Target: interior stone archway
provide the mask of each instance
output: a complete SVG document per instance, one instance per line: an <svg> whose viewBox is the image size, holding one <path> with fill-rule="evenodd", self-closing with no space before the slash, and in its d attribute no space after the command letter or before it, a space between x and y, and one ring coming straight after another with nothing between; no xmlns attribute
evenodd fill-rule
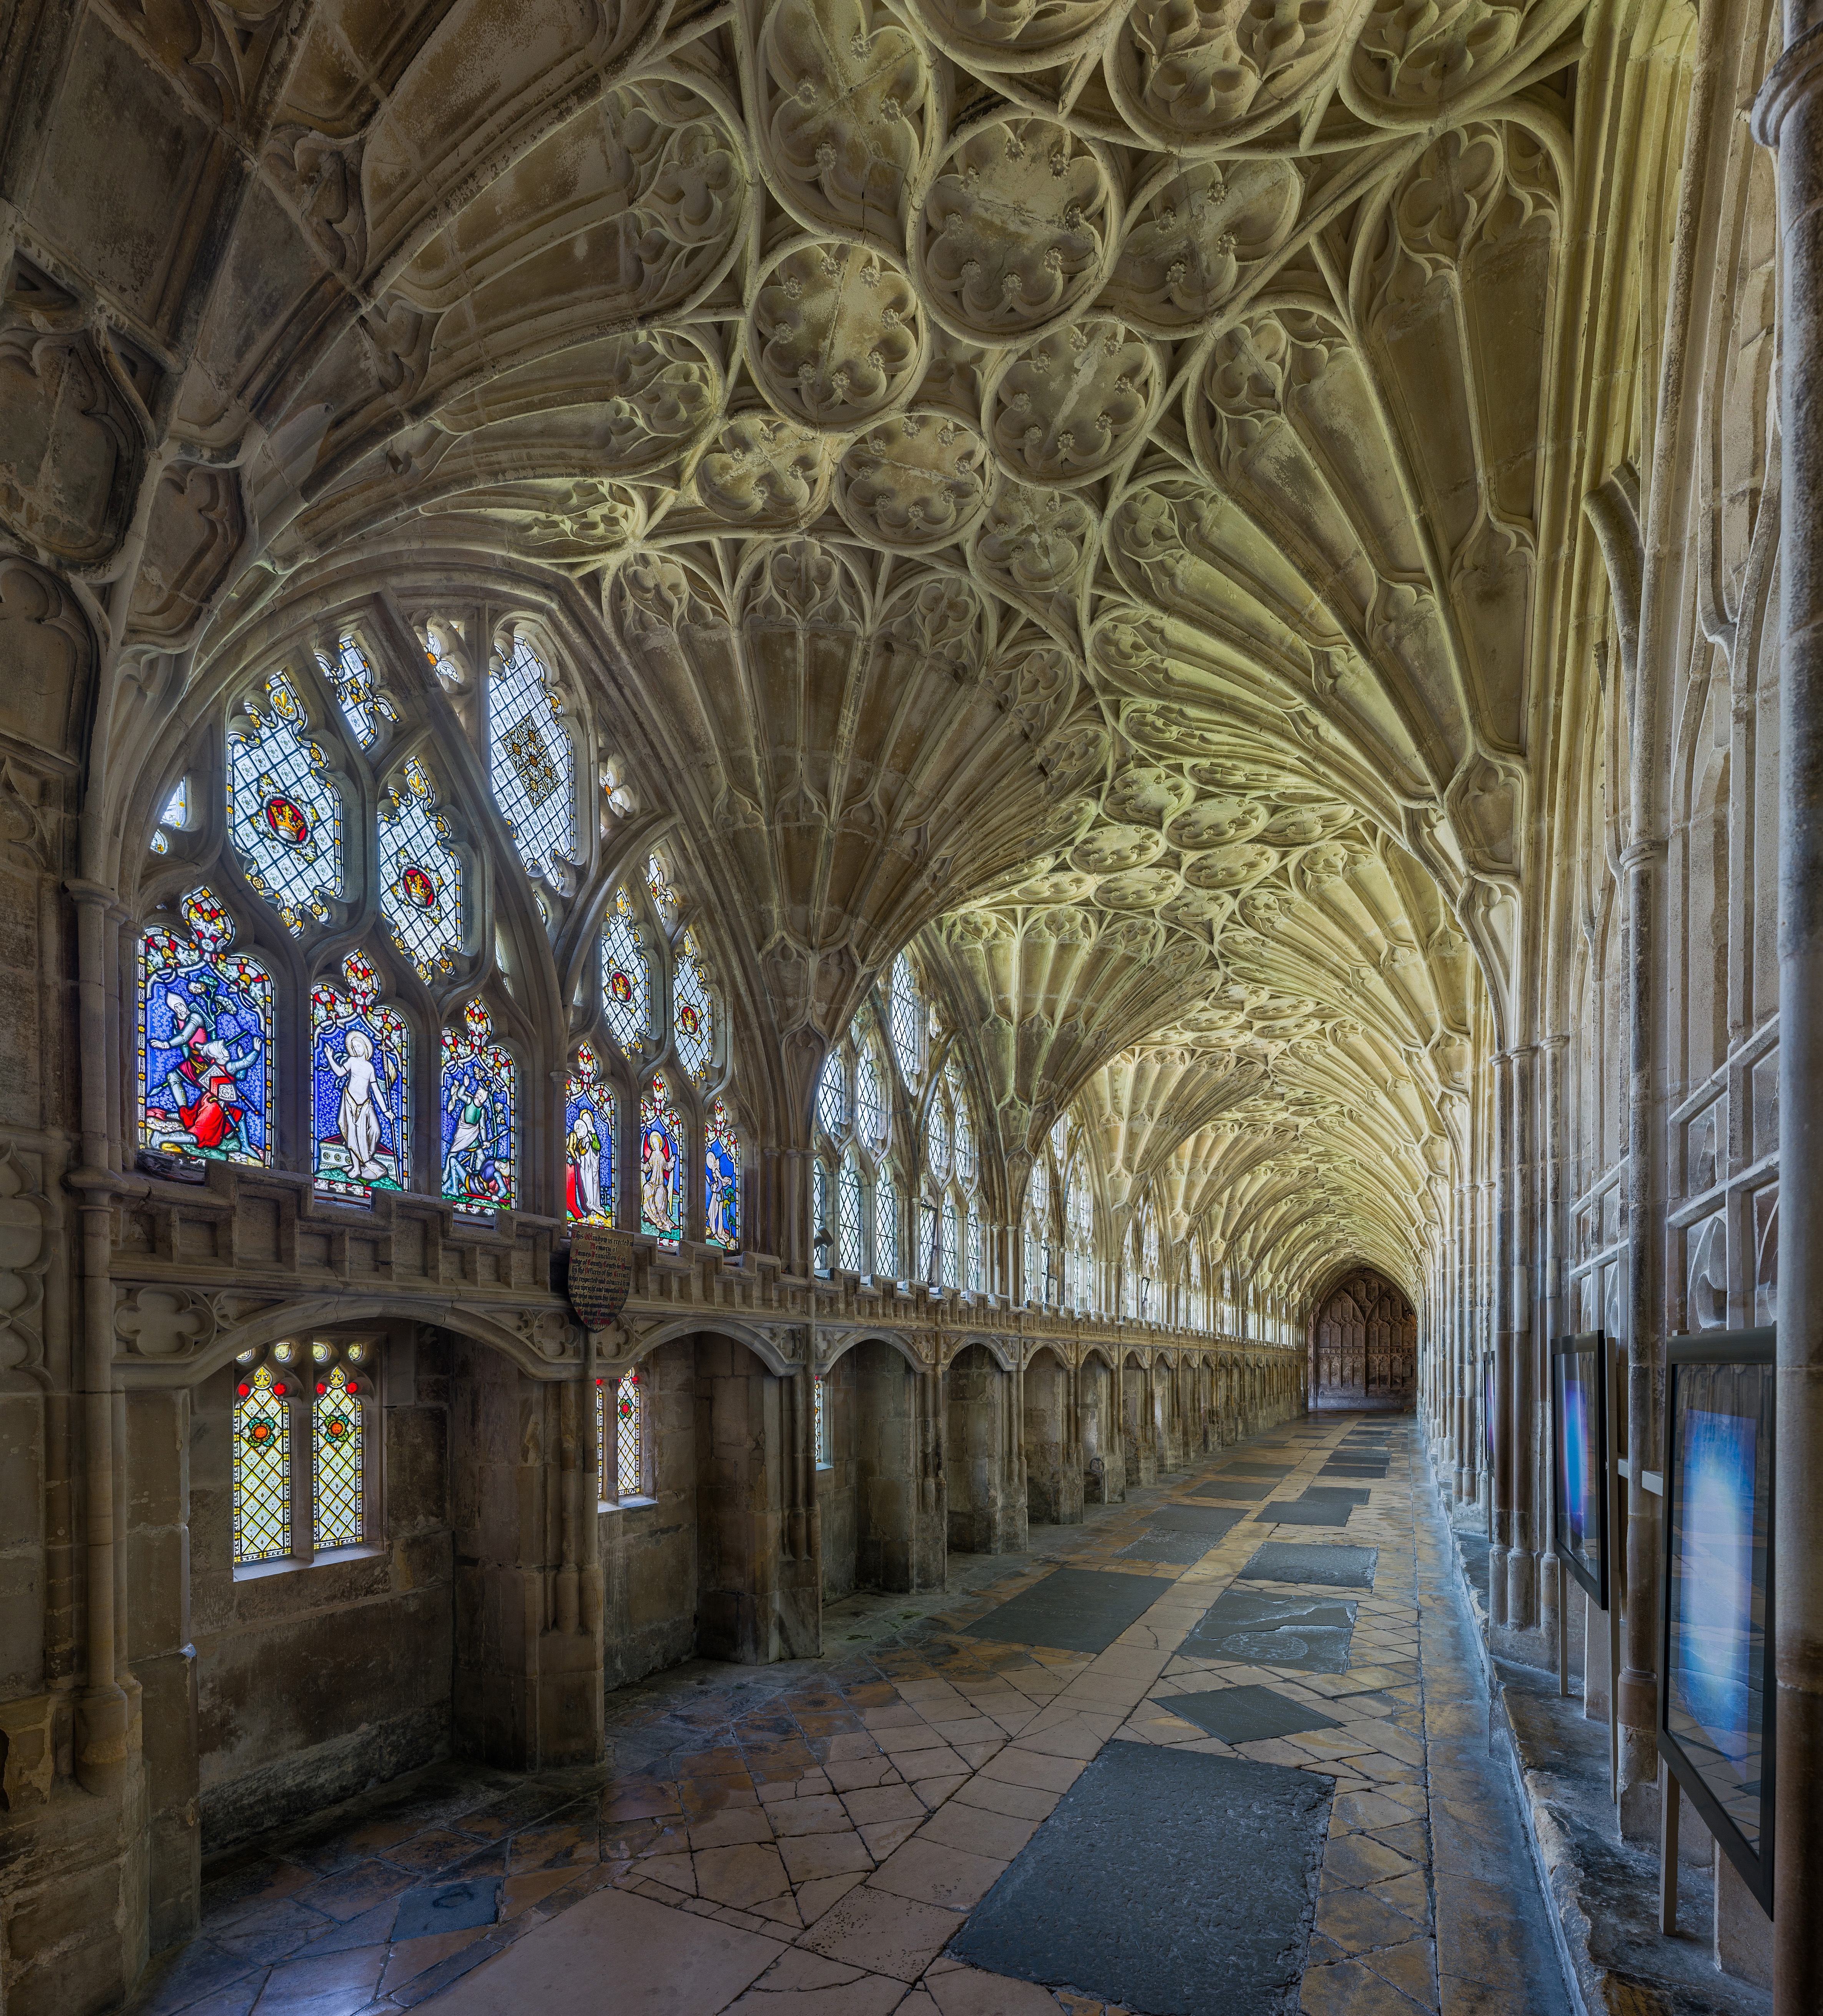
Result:
<svg viewBox="0 0 1823 2016"><path fill-rule="evenodd" d="M1362 1265L1336 1281L1317 1306L1310 1326L1310 1406L1384 1409L1405 1412L1414 1405L1416 1389L1417 1330L1415 1312L1405 1294L1376 1269Z"/></svg>

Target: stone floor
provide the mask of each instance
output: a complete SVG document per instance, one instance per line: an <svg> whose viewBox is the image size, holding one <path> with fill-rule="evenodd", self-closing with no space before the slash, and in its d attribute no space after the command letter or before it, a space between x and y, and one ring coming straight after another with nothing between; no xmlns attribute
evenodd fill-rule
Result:
<svg viewBox="0 0 1823 2016"><path fill-rule="evenodd" d="M1508 1773L1489 1747L1487 1693L1461 1579L1409 1420L1362 1419L1393 1436L1389 1470L1341 1528L1274 1523L1271 1501L1299 1496L1355 1420L1332 1414L1270 1431L1069 1528L1038 1528L1031 1555L957 1562L949 1591L924 1599L857 1597L827 1613L826 1659L760 1669L694 1662L610 1697L611 1766L528 1777L456 1762L434 1766L211 1864L200 1936L164 1965L135 2007L142 2016L373 2016L428 2003L438 2016L515 2010L788 2016L1128 2016L1122 2004L980 1972L946 1957L951 1938L1102 1745L1115 1739L1258 1759L1333 1779L1334 1800L1301 1996L1303 2016L1566 2016L1569 2007ZM1356 1608L1345 1672L1180 1657L1177 1648L1263 1543L1374 1547L1373 1587L1324 1592ZM1057 1565L1135 1568L1160 1578L1162 1593L1140 1620L1093 1655L971 1638L966 1627ZM1110 1559L1150 1529L1149 1514L1189 1494L1220 1503L1224 1466L1252 1458L1291 1467L1241 1521L1190 1565ZM1288 1704L1316 1707L1332 1726L1229 1746L1171 1710L1173 1695L1265 1686ZM1309 1597L1310 1588L1247 1581L1248 1590Z"/></svg>

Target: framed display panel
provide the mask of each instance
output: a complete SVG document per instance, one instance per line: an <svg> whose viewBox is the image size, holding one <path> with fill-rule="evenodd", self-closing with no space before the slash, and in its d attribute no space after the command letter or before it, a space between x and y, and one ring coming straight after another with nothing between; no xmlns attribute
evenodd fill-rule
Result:
<svg viewBox="0 0 1823 2016"><path fill-rule="evenodd" d="M1775 1329L1770 1327L1673 1337L1666 1348L1666 1540L1662 1626L1659 1749L1724 1852L1769 1915L1772 1909L1774 1780L1772 1580Z"/></svg>
<svg viewBox="0 0 1823 2016"><path fill-rule="evenodd" d="M1609 1610L1609 1431L1608 1415L1607 1338L1598 1330L1557 1338L1551 1345L1554 1413L1553 1478L1556 1550L1561 1560L1601 1611Z"/></svg>

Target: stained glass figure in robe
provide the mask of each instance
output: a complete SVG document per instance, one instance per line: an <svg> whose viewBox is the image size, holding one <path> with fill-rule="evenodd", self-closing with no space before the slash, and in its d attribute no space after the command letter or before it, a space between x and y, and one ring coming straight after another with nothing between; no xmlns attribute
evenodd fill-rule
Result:
<svg viewBox="0 0 1823 2016"><path fill-rule="evenodd" d="M378 1005L382 987L377 970L365 955L356 952L343 963L346 992L320 981L312 992L312 1118L316 1186L326 1192L365 1198L374 1187L405 1189L409 1183L409 1026L398 1010Z"/></svg>
<svg viewBox="0 0 1823 2016"><path fill-rule="evenodd" d="M443 1195L477 1211L512 1208L516 1195L517 1130L517 1071L510 1053L492 1037L490 1016L479 1000L471 1000L464 1009L462 1027L444 1031L441 1096L441 1185Z"/></svg>
<svg viewBox="0 0 1823 2016"><path fill-rule="evenodd" d="M684 1131L681 1118L663 1078L657 1075L650 1082L640 1107L642 1230L669 1241L681 1237L685 1226Z"/></svg>
<svg viewBox="0 0 1823 2016"><path fill-rule="evenodd" d="M287 1384L264 1364L237 1381L234 1414L233 1485L233 1557L237 1564L286 1557L291 1551Z"/></svg>
<svg viewBox="0 0 1823 2016"><path fill-rule="evenodd" d="M565 1112L567 1215L571 1221L612 1222L615 1195L613 1172L615 1108L614 1093L600 1082L600 1066L593 1046L585 1042L579 1048L575 1068L567 1080Z"/></svg>
<svg viewBox="0 0 1823 2016"><path fill-rule="evenodd" d="M200 887L184 899L182 911L191 938L159 928L146 933L142 945L139 1049L141 1133L147 1147L191 1159L218 1159L264 1164L268 1158L272 1089L272 982L260 963L231 949L236 927L225 911L208 889Z"/></svg>
<svg viewBox="0 0 1823 2016"><path fill-rule="evenodd" d="M326 776L326 758L309 735L308 718L290 682L281 674L266 682L263 700L248 701L244 719L228 733L226 809L229 839L244 862L247 879L273 906L294 936L329 916L328 899L340 891L342 880L341 794Z"/></svg>
<svg viewBox="0 0 1823 2016"><path fill-rule="evenodd" d="M728 1250L736 1249L740 1244L739 1206L740 1143L733 1119L719 1099L711 1106L705 1137L704 1176L706 1236L708 1242Z"/></svg>

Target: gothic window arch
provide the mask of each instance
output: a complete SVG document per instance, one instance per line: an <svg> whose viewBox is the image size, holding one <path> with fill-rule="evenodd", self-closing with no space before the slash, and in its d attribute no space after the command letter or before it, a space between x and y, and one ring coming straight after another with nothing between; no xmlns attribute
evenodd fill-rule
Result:
<svg viewBox="0 0 1823 2016"><path fill-rule="evenodd" d="M502 638L484 687L489 783L495 804L528 875L559 887L566 869L572 866L576 833L575 755L549 671L527 628L521 627Z"/></svg>
<svg viewBox="0 0 1823 2016"><path fill-rule="evenodd" d="M1093 1207L1088 1172L1079 1151L1072 1157L1065 1184L1065 1300L1079 1313L1091 1312L1097 1305L1093 1238Z"/></svg>
<svg viewBox="0 0 1823 2016"><path fill-rule="evenodd" d="M926 1120L924 1165L926 1208L934 1219L936 1229L935 1277L940 1286L978 1294L988 1287L978 1136L963 1073L953 1057L931 1088Z"/></svg>
<svg viewBox="0 0 1823 2016"><path fill-rule="evenodd" d="M1149 1201L1143 1211L1138 1247L1139 1283L1137 1299L1138 1313L1142 1319L1159 1320L1163 1319L1161 1241L1156 1213Z"/></svg>
<svg viewBox="0 0 1823 2016"><path fill-rule="evenodd" d="M232 1418L232 1562L236 1569L263 1568L279 1561L307 1562L328 1552L372 1544L379 1536L376 1477L369 1455L377 1425L374 1345L368 1339L333 1337L304 1342L287 1338L243 1353L236 1363Z"/></svg>
<svg viewBox="0 0 1823 2016"><path fill-rule="evenodd" d="M820 1270L843 1269L875 1279L897 1279L900 1246L898 1220L898 1190L891 1168L893 1139L891 1072L873 1010L864 1006L827 1056L819 1082L812 1122L818 1169L823 1175L814 1232L827 1231L830 1243L818 1249Z"/></svg>
<svg viewBox="0 0 1823 2016"><path fill-rule="evenodd" d="M1049 1139L1042 1143L1034 1158L1028 1183L1024 1227L1025 1297L1028 1301L1050 1304L1057 1299L1057 1284L1054 1279L1056 1243L1054 1218L1054 1183Z"/></svg>
<svg viewBox="0 0 1823 2016"><path fill-rule="evenodd" d="M604 1082L602 1064L593 1044L585 1039L579 1046L566 1086L565 1114L566 1215L571 1222L613 1222L618 1194L616 1184L617 1100L613 1085Z"/></svg>
<svg viewBox="0 0 1823 2016"><path fill-rule="evenodd" d="M141 947L138 1099L140 1139L146 1147L188 1161L228 1160L263 1165L271 1161L275 1084L273 981L265 963L236 948L236 927L228 911L207 886L199 886L182 899L178 913L182 928L157 927L146 933Z"/></svg>

